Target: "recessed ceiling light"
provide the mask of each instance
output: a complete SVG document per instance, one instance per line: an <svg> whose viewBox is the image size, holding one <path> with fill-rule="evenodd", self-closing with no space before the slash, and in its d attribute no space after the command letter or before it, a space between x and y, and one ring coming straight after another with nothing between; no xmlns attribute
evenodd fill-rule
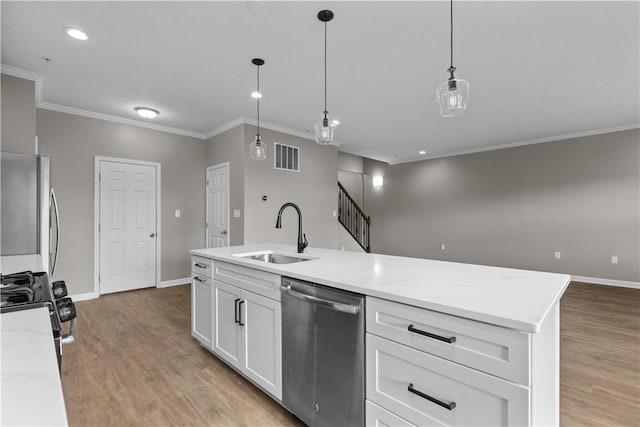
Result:
<svg viewBox="0 0 640 427"><path fill-rule="evenodd" d="M340 121L336 119L333 119L335 120L331 120L333 121L331 122L333 126L336 126L340 124Z"/></svg>
<svg viewBox="0 0 640 427"><path fill-rule="evenodd" d="M156 117L159 113L158 111L150 108L144 107L136 107L135 110L140 116L146 119L150 119Z"/></svg>
<svg viewBox="0 0 640 427"><path fill-rule="evenodd" d="M251 93L251 97L255 99L257 99L262 98L262 94L259 92L255 91Z"/></svg>
<svg viewBox="0 0 640 427"><path fill-rule="evenodd" d="M418 154L422 155L426 154L426 151L424 150L422 150L418 152L420 153Z"/></svg>
<svg viewBox="0 0 640 427"><path fill-rule="evenodd" d="M70 27L64 27L64 32L69 36L73 38L78 40L85 41L89 39L89 34L79 29Z"/></svg>

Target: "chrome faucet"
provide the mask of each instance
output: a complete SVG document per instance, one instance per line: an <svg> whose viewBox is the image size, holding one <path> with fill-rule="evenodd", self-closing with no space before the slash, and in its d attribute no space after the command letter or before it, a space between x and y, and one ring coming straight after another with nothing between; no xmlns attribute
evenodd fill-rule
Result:
<svg viewBox="0 0 640 427"><path fill-rule="evenodd" d="M298 230L297 253L303 253L304 249L308 246L308 242L305 234L302 233L302 215L300 209L295 203L288 202L283 204L278 213L277 218L276 226L275 227L279 229L282 228L281 221L281 216L285 208L290 206L294 208L297 212L298 216Z"/></svg>

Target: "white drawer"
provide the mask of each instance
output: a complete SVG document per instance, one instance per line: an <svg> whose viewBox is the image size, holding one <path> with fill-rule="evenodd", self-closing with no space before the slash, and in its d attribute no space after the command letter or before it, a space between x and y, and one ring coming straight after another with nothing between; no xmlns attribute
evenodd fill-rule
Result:
<svg viewBox="0 0 640 427"><path fill-rule="evenodd" d="M279 288L281 279L279 275L237 265L228 263L216 262L214 269L214 278L219 281L236 286L241 288L275 300L280 301L281 297Z"/></svg>
<svg viewBox="0 0 640 427"><path fill-rule="evenodd" d="M366 370L367 398L377 404L417 425L476 426L512 426L529 424L529 388L511 383L506 381L370 334L366 334ZM447 408L441 405L452 405L456 407Z"/></svg>
<svg viewBox="0 0 640 427"><path fill-rule="evenodd" d="M529 353L530 349L530 335L518 331L398 303L371 297L366 298L366 327L368 332L479 370L503 378L525 385L530 385ZM440 340L440 338L456 339L449 342ZM432 334L428 336L423 333Z"/></svg>
<svg viewBox="0 0 640 427"><path fill-rule="evenodd" d="M213 272L212 263L211 259L193 255L191 259L191 269L193 274L195 274L210 278L212 278L212 270Z"/></svg>
<svg viewBox="0 0 640 427"><path fill-rule="evenodd" d="M416 426L368 400L366 400L365 409L366 427L416 427Z"/></svg>

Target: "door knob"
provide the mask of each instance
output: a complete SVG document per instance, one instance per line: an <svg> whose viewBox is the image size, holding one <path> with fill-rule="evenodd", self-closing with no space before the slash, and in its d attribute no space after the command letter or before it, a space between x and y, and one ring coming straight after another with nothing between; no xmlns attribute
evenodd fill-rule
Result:
<svg viewBox="0 0 640 427"><path fill-rule="evenodd" d="M227 234L227 230L225 230L221 231L222 236L223 235L226 235Z"/></svg>
<svg viewBox="0 0 640 427"><path fill-rule="evenodd" d="M155 237L155 233L152 233L148 236L151 237Z"/></svg>

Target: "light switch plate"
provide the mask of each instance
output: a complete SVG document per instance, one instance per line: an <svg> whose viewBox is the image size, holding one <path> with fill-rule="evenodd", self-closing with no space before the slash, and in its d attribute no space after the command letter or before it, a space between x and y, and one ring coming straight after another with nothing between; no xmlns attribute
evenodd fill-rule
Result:
<svg viewBox="0 0 640 427"><path fill-rule="evenodd" d="M240 218L240 209L234 209L233 212L233 217L236 218Z"/></svg>
<svg viewBox="0 0 640 427"><path fill-rule="evenodd" d="M175 210L175 217L177 218L181 217L181 211L179 210Z"/></svg>

